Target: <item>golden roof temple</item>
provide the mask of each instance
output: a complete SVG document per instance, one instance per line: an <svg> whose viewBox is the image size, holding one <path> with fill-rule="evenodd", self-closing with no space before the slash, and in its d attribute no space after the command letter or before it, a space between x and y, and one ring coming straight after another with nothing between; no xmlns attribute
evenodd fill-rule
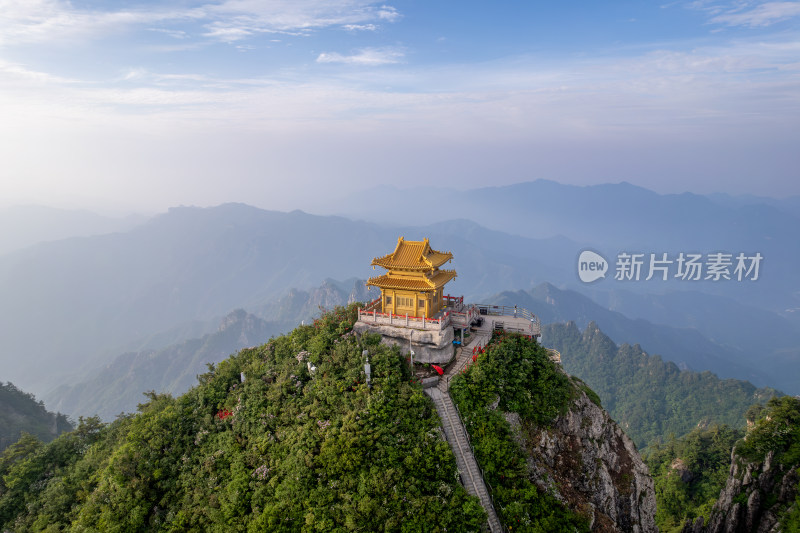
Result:
<svg viewBox="0 0 800 533"><path fill-rule="evenodd" d="M453 256L451 252L443 252L432 249L427 238L421 241L407 241L401 236L394 251L386 256L374 258L370 265L385 268L388 272L380 276L370 278L367 282L367 286L375 286L381 288L381 312L394 314L428 318L433 316L446 306L443 296L443 286L457 276L455 270L440 270L439 267L452 260Z"/></svg>

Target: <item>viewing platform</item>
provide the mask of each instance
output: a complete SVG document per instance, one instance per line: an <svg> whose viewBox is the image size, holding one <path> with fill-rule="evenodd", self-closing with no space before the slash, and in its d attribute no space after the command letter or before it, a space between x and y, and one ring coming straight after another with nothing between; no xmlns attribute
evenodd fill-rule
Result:
<svg viewBox="0 0 800 533"><path fill-rule="evenodd" d="M470 334L474 335L478 332L506 331L519 333L537 339L541 337L541 325L538 317L525 308L484 304L465 304L463 297L443 296L443 308L431 318L381 312L381 298L377 298L358 310L358 320L354 328L360 332L368 332L380 334L385 344L394 345L413 353L414 361L437 364L447 364L454 358L454 346L460 346Z"/></svg>
<svg viewBox="0 0 800 533"><path fill-rule="evenodd" d="M444 297L445 306L442 310L431 318L402 315L381 312L381 298L377 298L358 310L358 320L367 324L380 325L435 331L441 331L450 327L461 329L466 329L476 324L486 321L490 323L489 329L511 331L537 338L541 336L541 325L538 317L526 309L509 306L501 306L485 304L464 304L463 297L455 297L448 295Z"/></svg>

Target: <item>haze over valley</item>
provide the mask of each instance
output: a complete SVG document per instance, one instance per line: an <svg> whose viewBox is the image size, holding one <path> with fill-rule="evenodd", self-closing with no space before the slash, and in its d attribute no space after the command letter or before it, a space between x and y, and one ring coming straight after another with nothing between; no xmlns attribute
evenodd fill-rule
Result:
<svg viewBox="0 0 800 533"><path fill-rule="evenodd" d="M367 0L106 0L0 0L0 531L491 531L721 533L728 531L800 531L800 62L800 0L638 2L390 2Z"/></svg>

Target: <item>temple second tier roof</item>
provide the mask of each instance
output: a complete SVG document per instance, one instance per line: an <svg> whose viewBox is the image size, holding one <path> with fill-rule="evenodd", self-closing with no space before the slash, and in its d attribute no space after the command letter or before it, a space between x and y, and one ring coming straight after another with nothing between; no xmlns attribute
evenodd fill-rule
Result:
<svg viewBox="0 0 800 533"><path fill-rule="evenodd" d="M367 282L367 286L375 286L384 289L394 289L407 290L426 291L438 289L457 276L455 270L439 270L429 277L423 276L412 278L395 277L388 274L371 278Z"/></svg>
<svg viewBox="0 0 800 533"><path fill-rule="evenodd" d="M442 252L432 249L427 238L422 241L407 241L400 236L395 251L385 256L373 259L371 265L378 266L391 270L424 271L428 271L439 267L452 259L453 256L451 252Z"/></svg>

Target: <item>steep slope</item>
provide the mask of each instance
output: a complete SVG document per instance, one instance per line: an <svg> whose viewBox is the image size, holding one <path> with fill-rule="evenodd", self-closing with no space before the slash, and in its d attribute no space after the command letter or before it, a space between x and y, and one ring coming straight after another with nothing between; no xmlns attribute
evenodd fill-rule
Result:
<svg viewBox="0 0 800 533"><path fill-rule="evenodd" d="M715 425L707 428L697 428L681 438L673 438L662 444L655 444L649 448L645 459L655 482L657 505L656 522L661 533L673 533L681 530L687 519L693 521L697 517L709 514L726 482L730 466L731 450L738 439L743 435L743 431L724 426Z"/></svg>
<svg viewBox="0 0 800 533"><path fill-rule="evenodd" d="M62 530L131 530L310 531L357 530L478 531L486 516L479 504L457 482L454 457L440 434L435 410L418 385L409 384L411 375L402 355L371 338L358 339L351 333L355 307L326 314L321 320L227 359L200 377L200 384L179 398L154 394L137 415L125 416L106 426L90 421L46 447L17 453L10 465L0 464L7 474L0 479L0 528L20 531L45 527ZM372 366L372 388L364 383L362 349L368 349Z"/></svg>
<svg viewBox="0 0 800 533"><path fill-rule="evenodd" d="M517 334L497 334L466 372L451 381L451 393L460 410L471 437L476 457L493 492L496 508L505 525L516 531L569 531L573 528L607 532L655 532L655 499L652 480L633 443L601 407L591 400L597 396L581 382L569 378L537 343Z"/></svg>
<svg viewBox="0 0 800 533"><path fill-rule="evenodd" d="M638 345L623 344L619 347L592 322L582 332L571 322L566 324L551 324L543 327L544 344L560 351L565 370L585 381L599 396L603 405L641 448L666 438L671 434L678 436L686 434L698 425L726 424L733 427L743 427L745 413L752 404L764 402L779 392L765 387L760 389L748 382L729 379L723 380L709 372L682 371L673 363L663 361L660 357L649 355Z"/></svg>
<svg viewBox="0 0 800 533"><path fill-rule="evenodd" d="M48 412L41 401L37 401L33 395L24 392L9 382L4 384L0 382L0 452L20 438L23 432L28 433L45 442L49 442L65 431L72 431L72 426L64 414Z"/></svg>
<svg viewBox="0 0 800 533"><path fill-rule="evenodd" d="M480 531L487 518L477 498L469 496L458 482L455 458L442 434L435 408L412 377L406 359L397 349L382 345L378 336L352 334L356 307L337 309L266 344L244 350L199 376L199 384L178 399L153 393L137 414L121 417L106 426L95 419L83 420L78 429L45 446L25 441L12 446L0 459L0 528L22 531L49 528L63 531L118 530L330 531L334 530L393 531ZM536 487L537 477L528 474L523 448L513 440L506 424L507 436L493 452L479 442L475 448L495 461L484 466L488 475L514 483L495 482L495 497L508 518L527 517L528 521L513 524L514 531L586 531L591 523L595 531L650 531L652 491L633 447L599 408L590 406L580 388L552 366L542 348L527 340L517 352L521 361L529 360L524 350L535 350L534 358L520 367L538 369L530 376L539 385L554 378L571 391L567 400L581 402L579 411L552 403L521 402L526 395L508 394L497 409L516 409L526 421L568 420L572 433L561 435L557 422L544 424L553 440L603 448L602 470L572 471L570 482L579 486L587 472L606 472L611 478L607 502L592 510L574 502L562 488L554 495ZM595 417L602 432L587 431L569 412ZM362 350L368 350L372 371L371 387L364 382ZM537 389L546 399L563 398L558 389ZM511 367L500 384L519 374ZM482 361L469 371L474 378L479 373ZM570 452L595 454L596 447ZM478 389L475 393L493 396L493 390Z"/></svg>
<svg viewBox="0 0 800 533"><path fill-rule="evenodd" d="M707 520L700 517L694 521L688 520L683 531L689 533L792 532L800 530L800 399L792 397L784 397L771 400L742 440L733 449L728 479Z"/></svg>

